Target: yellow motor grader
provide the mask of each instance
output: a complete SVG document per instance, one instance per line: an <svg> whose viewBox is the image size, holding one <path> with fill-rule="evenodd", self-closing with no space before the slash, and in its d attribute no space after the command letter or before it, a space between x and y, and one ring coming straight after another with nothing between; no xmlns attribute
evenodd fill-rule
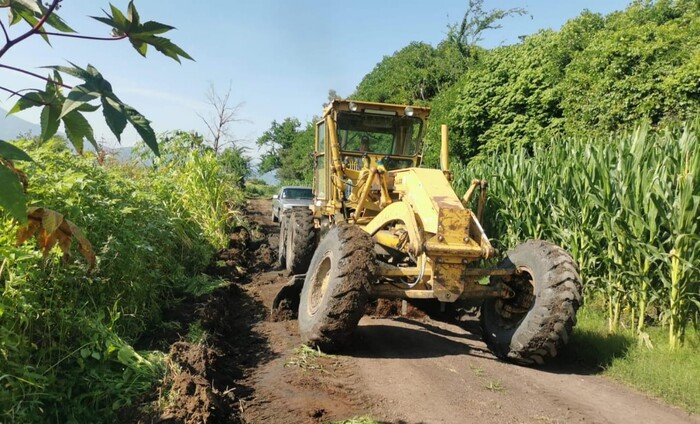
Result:
<svg viewBox="0 0 700 424"><path fill-rule="evenodd" d="M522 364L541 364L556 355L571 333L577 310L582 301L580 277L575 262L563 249L545 241L535 240L526 241L507 253L498 266L485 266L497 254L480 224L486 200L486 181L475 180L461 199L453 190L448 163L447 127L442 126L441 169L421 168L422 139L426 131L429 108L336 99L325 108L322 119L317 123L314 159L313 207L289 211L281 216L280 229L279 263L295 275L275 299L273 308L298 304L298 326L303 342L330 351L346 344L363 313L366 301L377 298L426 299L449 303L475 300L481 302L481 323L485 342L497 356ZM467 206L478 200L476 213Z"/></svg>

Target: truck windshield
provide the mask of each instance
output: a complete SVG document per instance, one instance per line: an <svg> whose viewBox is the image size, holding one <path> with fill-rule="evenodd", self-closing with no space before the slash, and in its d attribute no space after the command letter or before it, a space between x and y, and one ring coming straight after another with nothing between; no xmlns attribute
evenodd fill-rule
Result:
<svg viewBox="0 0 700 424"><path fill-rule="evenodd" d="M352 112L343 112L339 114L337 124L338 138L342 150L349 151L368 152L386 155L413 156L417 154L422 132L422 123L421 119L413 117Z"/></svg>
<svg viewBox="0 0 700 424"><path fill-rule="evenodd" d="M281 197L287 199L313 199L313 194L311 188L286 188L283 192Z"/></svg>

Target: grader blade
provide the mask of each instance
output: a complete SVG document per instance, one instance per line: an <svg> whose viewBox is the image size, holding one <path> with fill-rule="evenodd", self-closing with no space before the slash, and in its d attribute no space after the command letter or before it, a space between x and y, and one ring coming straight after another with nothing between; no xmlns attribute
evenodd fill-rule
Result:
<svg viewBox="0 0 700 424"><path fill-rule="evenodd" d="M296 315L300 301L300 296L303 286L305 278L305 274L299 274L297 275L293 275L287 283L282 287L273 300L272 309L272 313L279 313L285 311L290 311L295 317Z"/></svg>

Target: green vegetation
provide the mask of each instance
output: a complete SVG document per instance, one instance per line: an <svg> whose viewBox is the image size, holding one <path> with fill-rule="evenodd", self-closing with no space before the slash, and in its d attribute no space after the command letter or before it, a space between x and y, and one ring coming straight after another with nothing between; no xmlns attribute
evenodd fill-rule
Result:
<svg viewBox="0 0 700 424"><path fill-rule="evenodd" d="M458 53L464 49L454 45L456 26L452 26L447 38L435 48L423 43L414 43L385 58L363 79L350 97L360 100L402 102L429 104L434 110L430 121L437 124L446 123L451 127L452 154L456 162L466 161L478 154L490 154L509 148L524 146L559 135L606 136L611 132L630 127L641 119L648 119L654 127L694 118L700 104L698 81L700 74L700 6L693 0L635 1L627 10L604 16L586 11L568 22L558 31L543 31L524 38L521 43L489 50L481 49L472 44L466 57ZM426 159L429 165L436 165L439 140L439 125L432 125L427 135ZM478 14L471 17L478 22Z"/></svg>
<svg viewBox="0 0 700 424"><path fill-rule="evenodd" d="M0 90L17 97L17 102L9 113L14 113L33 107L41 107L41 141L45 142L55 135L62 124L69 141L78 152L82 152L85 139L97 150L99 150L92 127L83 115L101 109L106 122L118 141L128 122L132 126L147 145L157 154L158 148L156 136L147 119L131 106L122 102L114 92L111 85L92 64L82 68L72 63L68 66L47 66L54 71L46 76L0 62L0 68L30 76L45 82L45 89L26 88L20 89L0 85ZM152 21L143 22L133 2L129 2L126 14L111 4L109 12L104 11L105 16L91 18L112 28L112 37L107 38L79 35L55 13L60 7L61 0L51 0L45 4L39 0L0 1L0 8L7 9L10 27L20 23L29 25L29 29L16 36L2 24L5 42L0 48L0 61L7 52L32 36L39 35L50 47L50 37L67 37L77 40L97 40L101 41L128 40L137 52L145 58L149 46L178 62L183 58L193 60L186 52L162 35L175 27ZM20 150L0 139L0 183L5 189L0 194L0 208L22 222L27 222L26 199L20 181L25 177L15 169L12 160L32 161L29 157ZM71 86L64 83L62 75L72 76L83 81L80 85ZM69 91L67 95L62 94L64 89Z"/></svg>
<svg viewBox="0 0 700 424"><path fill-rule="evenodd" d="M76 156L68 150L64 140L54 139L46 143L24 140L16 144L31 154L35 161L25 163L21 169L31 177L27 195L30 205L39 205L61 212L78 226L90 241L97 256L95 269L90 272L81 257L65 257L61 249L54 248L45 257L29 242L16 247L14 238L20 225L4 213L0 213L0 280L2 291L0 298L0 378L0 422L114 422L114 413L151 388L167 371L162 352L136 352L134 346L146 331L160 325L161 312L174 302L179 293L188 292L197 296L221 284L201 274L217 250L224 246L227 226L240 224L240 216L229 211L243 195L210 152L197 150L177 152L171 139L160 141L164 154L153 169L100 162L92 155ZM41 246L45 241L40 234L37 241Z"/></svg>
<svg viewBox="0 0 700 424"><path fill-rule="evenodd" d="M490 182L486 224L501 248L513 247L518 241L530 238L547 239L566 247L580 266L587 297L603 296L610 332L616 332L625 313L630 325L642 334L648 320L668 326L670 346L677 347L683 343L687 325L698 322L700 299L700 233L700 145L697 140L700 133L700 121L681 130L650 135L644 127L615 139L588 140L574 139L532 145L529 153L523 149L486 158L455 169L457 188L464 191L473 177L484 177Z"/></svg>
<svg viewBox="0 0 700 424"><path fill-rule="evenodd" d="M273 195L277 193L278 187L269 185L264 181L260 179L254 178L252 179L248 179L245 184L245 192L247 196L254 197L270 198Z"/></svg>
<svg viewBox="0 0 700 424"><path fill-rule="evenodd" d="M277 176L283 185L311 185L313 167L310 165L314 148L315 132L314 122L308 122L304 128L297 118L286 118L282 123L272 122L271 126L257 141L257 145L268 149L262 157L258 169L261 174L277 169Z"/></svg>
<svg viewBox="0 0 700 424"><path fill-rule="evenodd" d="M286 367L296 367L305 370L313 370L323 372L328 372L323 365L318 363L318 358L333 358L334 356L323 353L320 349L315 349L306 345L302 345L294 349L293 356L283 365Z"/></svg>
<svg viewBox="0 0 700 424"><path fill-rule="evenodd" d="M562 361L578 363L584 366L602 370L604 374L669 402L680 406L692 413L700 413L700 357L698 353L700 346L700 334L695 330L690 330L686 337L687 341L685 346L675 349L670 348L665 331L660 328L649 328L647 337L640 340L634 330L622 329L612 335L608 330L604 315L599 312L599 308L587 306L579 310L577 326Z"/></svg>

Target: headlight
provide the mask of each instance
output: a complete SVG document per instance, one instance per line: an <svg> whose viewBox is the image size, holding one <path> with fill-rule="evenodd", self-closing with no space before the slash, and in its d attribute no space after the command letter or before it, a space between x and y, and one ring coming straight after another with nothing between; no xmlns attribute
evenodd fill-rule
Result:
<svg viewBox="0 0 700 424"><path fill-rule="evenodd" d="M355 112L357 111L358 107L356 103L350 101L349 106L350 111Z"/></svg>
<svg viewBox="0 0 700 424"><path fill-rule="evenodd" d="M411 117L414 115L414 109L412 107L408 106L405 109L405 115Z"/></svg>

